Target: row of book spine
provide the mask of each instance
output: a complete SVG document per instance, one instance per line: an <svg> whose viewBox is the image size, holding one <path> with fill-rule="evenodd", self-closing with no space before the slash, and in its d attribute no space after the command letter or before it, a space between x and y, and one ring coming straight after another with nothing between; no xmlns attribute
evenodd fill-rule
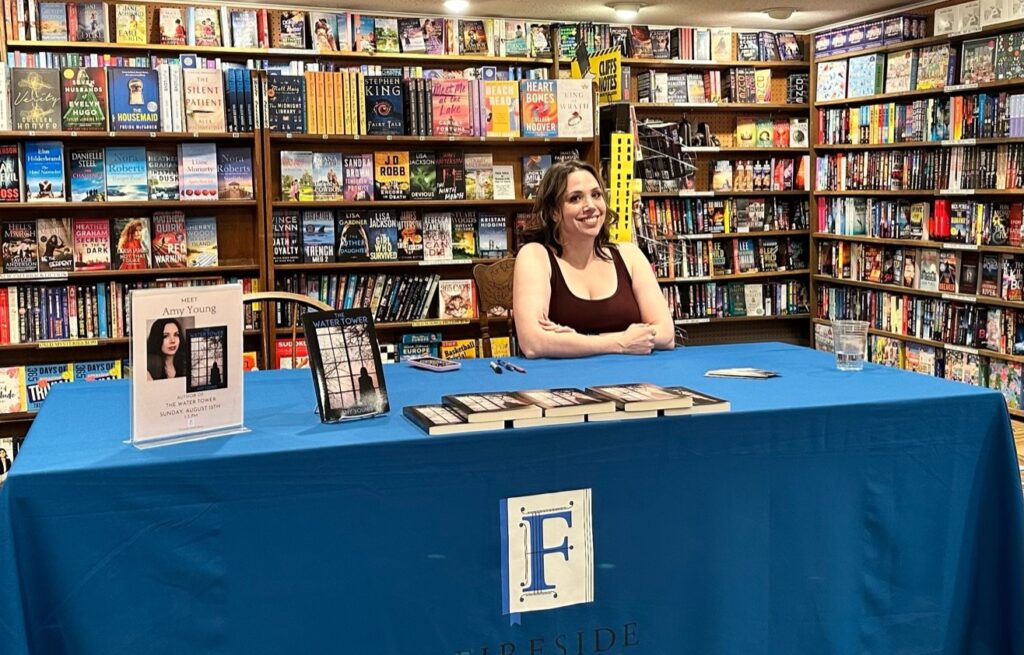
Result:
<svg viewBox="0 0 1024 655"><path fill-rule="evenodd" d="M767 197L760 198L710 199L650 198L644 203L641 218L636 224L638 236L643 239L669 239L679 236L725 234L729 233L741 236L744 231L776 231L808 229L807 201Z"/></svg>
<svg viewBox="0 0 1024 655"><path fill-rule="evenodd" d="M885 191L918 190L1011 190L1024 188L1024 165L1020 162L1024 152L1023 144L1002 144L997 146L957 146L936 151L919 149L833 153L818 156L816 182L818 191L880 190Z"/></svg>
<svg viewBox="0 0 1024 655"><path fill-rule="evenodd" d="M806 283L798 279L749 283L732 282L728 283L712 282L666 285L661 288L670 310L673 320L680 321L710 318L783 316L806 313L808 309L809 290Z"/></svg>
<svg viewBox="0 0 1024 655"><path fill-rule="evenodd" d="M668 242L655 249L654 271L662 278L703 278L713 276L803 269L807 266L806 258L805 239L784 237L761 237L757 238L739 238L726 241L719 240L713 241L703 240Z"/></svg>
<svg viewBox="0 0 1024 655"><path fill-rule="evenodd" d="M13 344L64 339L95 339L129 337L130 292L135 289L163 286L197 286L237 282L242 284L245 292L258 290L259 280L250 278L202 278L200 279L147 282L125 282L113 281L88 284L28 284L0 287L0 344ZM250 307L246 308L245 329L259 329L259 312Z"/></svg>

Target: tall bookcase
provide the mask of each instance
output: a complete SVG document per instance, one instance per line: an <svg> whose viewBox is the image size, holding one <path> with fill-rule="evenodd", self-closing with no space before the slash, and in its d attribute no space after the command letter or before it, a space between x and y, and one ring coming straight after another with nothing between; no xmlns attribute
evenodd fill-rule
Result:
<svg viewBox="0 0 1024 655"><path fill-rule="evenodd" d="M1024 77L979 82L961 78L965 43L979 38L997 43L1000 36L1024 31L1024 21L1003 22L968 32L933 36L814 58L811 87L815 97L811 134L817 179L812 191L812 296L816 344L828 347L830 318L867 319L873 360L934 375L936 359L944 361L945 377L1002 389L1014 418L1024 418L1020 405L1020 367L1024 362L1024 352L1015 347L1021 334L1015 314L1024 312L1019 294L999 285L1019 286L1024 247L1020 240L1020 186L1006 171L1024 143L1024 130L1017 137L987 135L1008 126L1008 113L1020 118L1022 111L1006 98L1024 92ZM913 48L917 52L945 45L957 55L942 85L820 101L817 95L819 66L869 55L885 59ZM868 121L864 139L837 135L834 109L851 108L850 121ZM878 185L871 182L875 167L899 160L899 177ZM846 190L826 182L834 176L841 157L846 160ZM933 34L933 12L953 5L946 3L925 9L928 35ZM909 112L890 105L910 105ZM982 104L977 101L981 93L989 96ZM871 159L871 169L859 167ZM949 132L935 126L945 122ZM969 184L972 175L982 183ZM996 287L988 286L995 273Z"/></svg>

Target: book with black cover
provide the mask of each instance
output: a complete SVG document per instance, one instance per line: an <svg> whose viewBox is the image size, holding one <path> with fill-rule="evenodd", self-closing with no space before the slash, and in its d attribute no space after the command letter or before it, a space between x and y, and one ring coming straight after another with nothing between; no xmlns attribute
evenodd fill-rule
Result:
<svg viewBox="0 0 1024 655"><path fill-rule="evenodd" d="M543 416L542 409L518 397L511 392L483 392L447 395L442 397L442 402L472 423L510 420L528 418L538 418Z"/></svg>
<svg viewBox="0 0 1024 655"><path fill-rule="evenodd" d="M617 385L603 385L586 388L588 393L613 401L619 410L627 412L685 408L692 406L692 398L682 395L650 383L628 383Z"/></svg>
<svg viewBox="0 0 1024 655"><path fill-rule="evenodd" d="M412 422L432 436L472 432L504 429L506 423L502 420L470 423L461 415L451 408L444 405L431 404L433 405L405 406L402 413Z"/></svg>
<svg viewBox="0 0 1024 655"><path fill-rule="evenodd" d="M327 422L371 416L388 412L389 406L383 370L373 320L368 309L367 308L305 313L302 318L309 351L309 359L321 420Z"/></svg>
<svg viewBox="0 0 1024 655"><path fill-rule="evenodd" d="M572 416L612 412L616 411L616 406L613 401L591 395L577 388L555 388L551 389L528 390L515 392L518 397L541 408L545 417L553 417Z"/></svg>

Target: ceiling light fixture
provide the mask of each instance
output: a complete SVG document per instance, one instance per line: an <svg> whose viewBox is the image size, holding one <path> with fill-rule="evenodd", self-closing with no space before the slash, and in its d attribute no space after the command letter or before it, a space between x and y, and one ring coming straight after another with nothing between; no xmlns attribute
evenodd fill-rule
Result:
<svg viewBox="0 0 1024 655"><path fill-rule="evenodd" d="M469 6L468 0L445 0L444 5L445 9L451 13L460 14L465 12Z"/></svg>
<svg viewBox="0 0 1024 655"><path fill-rule="evenodd" d="M763 13L767 14L771 18L777 20L786 20L790 18L796 10L792 7L774 7L763 10Z"/></svg>
<svg viewBox="0 0 1024 655"><path fill-rule="evenodd" d="M623 21L629 21L637 17L640 9L646 5L644 3L624 2L617 2L606 5L614 10L617 18Z"/></svg>

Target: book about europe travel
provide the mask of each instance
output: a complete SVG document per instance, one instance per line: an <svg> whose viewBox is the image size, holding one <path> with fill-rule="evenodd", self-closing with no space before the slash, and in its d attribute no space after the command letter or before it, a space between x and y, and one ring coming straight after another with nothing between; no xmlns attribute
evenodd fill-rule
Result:
<svg viewBox="0 0 1024 655"><path fill-rule="evenodd" d="M131 443L139 448L243 432L242 337L243 313L241 284L136 290L131 295L132 414L131 419Z"/></svg>

